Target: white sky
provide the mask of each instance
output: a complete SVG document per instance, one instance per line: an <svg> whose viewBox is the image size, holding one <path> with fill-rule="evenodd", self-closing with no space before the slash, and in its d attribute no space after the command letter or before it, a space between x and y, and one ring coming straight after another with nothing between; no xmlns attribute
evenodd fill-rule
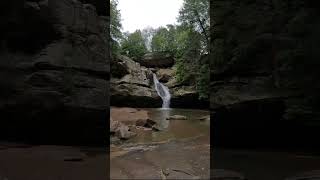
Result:
<svg viewBox="0 0 320 180"><path fill-rule="evenodd" d="M118 9L120 10L122 22L123 30L124 32L128 31L133 32L137 29L143 29L149 26L155 28L169 24L176 24L176 19L178 15L179 11L183 4L183 0L118 0L119 4L118 5Z"/></svg>

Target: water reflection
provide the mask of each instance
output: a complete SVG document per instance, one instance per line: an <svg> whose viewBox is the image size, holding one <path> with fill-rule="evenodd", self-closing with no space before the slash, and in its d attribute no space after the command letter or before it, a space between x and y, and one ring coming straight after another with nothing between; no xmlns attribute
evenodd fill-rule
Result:
<svg viewBox="0 0 320 180"><path fill-rule="evenodd" d="M166 130L169 126L170 121L166 119L170 116L170 109L163 109L163 108L158 111L160 112L159 115L160 116L158 122L158 123L160 127L162 130Z"/></svg>
<svg viewBox="0 0 320 180"><path fill-rule="evenodd" d="M157 128L161 131L155 131L151 130L145 131L139 131L136 137L128 140L129 142L136 143L142 143L165 141L175 139L181 139L202 136L210 136L210 122L199 121L199 117L202 117L210 113L207 111L188 109L176 109L172 108L168 109L156 108L158 109L152 108L146 108L149 114L149 117L157 123ZM167 120L168 117L172 115L178 115L188 116L188 120Z"/></svg>

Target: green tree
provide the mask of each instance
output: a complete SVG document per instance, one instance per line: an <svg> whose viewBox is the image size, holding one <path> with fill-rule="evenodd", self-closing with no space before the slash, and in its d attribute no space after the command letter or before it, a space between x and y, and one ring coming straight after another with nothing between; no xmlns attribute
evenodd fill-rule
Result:
<svg viewBox="0 0 320 180"><path fill-rule="evenodd" d="M136 32L130 33L125 33L124 37L121 42L121 54L125 55L133 59L138 59L142 57L147 51L145 39L142 35L142 32L139 30L134 31Z"/></svg>
<svg viewBox="0 0 320 180"><path fill-rule="evenodd" d="M179 34L181 39L179 39L180 41L177 53L176 55L177 59L177 70L176 74L177 76L177 80L182 83L184 83L188 82L192 84L196 82L196 77L198 73L200 54L201 49L200 48L200 34L197 32L190 29L189 30L185 30L180 32Z"/></svg>
<svg viewBox="0 0 320 180"><path fill-rule="evenodd" d="M154 34L152 38L151 45L152 52L170 51L171 51L168 46L169 41L168 36L169 36L169 32L168 32L167 28L163 27L158 27L160 28L156 29Z"/></svg>
<svg viewBox="0 0 320 180"><path fill-rule="evenodd" d="M184 0L183 6L179 12L178 22L182 23L183 25L190 26L196 31L200 33L201 35L201 45L203 53L207 53L208 52L209 42L209 29L210 25L209 18L209 1L207 0Z"/></svg>
<svg viewBox="0 0 320 180"><path fill-rule="evenodd" d="M209 61L207 56L209 45L209 1L205 0L184 0L183 6L179 12L178 20L181 24L178 26L180 29L176 34L176 41L177 47L176 51L177 63L176 62L177 69L176 74L178 82L193 84L196 88L199 94L200 99L209 99L210 81L210 76Z"/></svg>
<svg viewBox="0 0 320 180"><path fill-rule="evenodd" d="M119 46L119 42L123 37L121 30L122 28L121 20L121 16L120 12L117 8L118 2L117 0L111 0L110 5L110 15L111 19L110 21L110 25L111 47L112 53L114 54L118 52L120 47Z"/></svg>

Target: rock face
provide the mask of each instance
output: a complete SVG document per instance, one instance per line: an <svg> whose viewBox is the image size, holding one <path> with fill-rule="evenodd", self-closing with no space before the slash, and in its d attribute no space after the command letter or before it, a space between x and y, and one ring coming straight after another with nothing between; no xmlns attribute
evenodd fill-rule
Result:
<svg viewBox="0 0 320 180"><path fill-rule="evenodd" d="M142 59L136 61L138 62L143 66L150 68L156 67L160 68L160 67L164 68L165 67L172 67L174 63L174 59L169 53L163 52L151 52L153 53L148 53L143 56Z"/></svg>
<svg viewBox="0 0 320 180"><path fill-rule="evenodd" d="M139 63L136 62L125 56L119 56L114 58L111 68L114 69L123 69L124 74L117 71L112 71L111 85L110 87L111 101L111 105L116 106L143 107L160 107L162 102L160 98L157 94L153 87L152 73L149 69L141 67Z"/></svg>
<svg viewBox="0 0 320 180"><path fill-rule="evenodd" d="M2 2L1 8L6 8L3 12L5 16L1 17L0 27L6 27L1 29L0 52L1 61L0 84L0 114L1 118L0 133L1 138L40 142L65 144L105 144L107 137L106 130L108 115L109 83L109 49L106 29L108 18L97 14L95 5L85 4L75 0L54 0L32 1L18 1Z"/></svg>
<svg viewBox="0 0 320 180"><path fill-rule="evenodd" d="M158 95L154 87L153 78L153 72L157 75L158 79L168 87L171 94L171 100L170 107L191 108L209 108L209 102L205 101L200 101L198 94L193 86L184 85L177 83L174 77L175 72L175 68L146 68L142 66L138 63L125 56L120 56L112 58L111 67L111 72L112 74L110 90L111 96L111 105L116 106L143 107L161 107L162 101Z"/></svg>
<svg viewBox="0 0 320 180"><path fill-rule="evenodd" d="M318 110L315 105L319 103L319 97L316 92L320 86L317 80L320 64L318 60L320 56L319 49L313 46L320 38L318 33L320 22L315 9L310 1L296 1L292 2L274 1L237 1L233 0L223 1L211 1L211 6L216 8L211 14L212 24L211 36L213 37L211 47L211 100L210 100L214 125L217 130L213 136L217 138L214 142L218 143L232 143L236 142L257 145L257 143L268 145L283 146L295 144L299 146L305 143L293 139L311 139L317 134L315 130L320 127ZM249 142L253 134L260 142ZM305 60L302 67L299 62L303 59ZM286 128L286 134L282 133ZM296 133L299 128L300 134Z"/></svg>
<svg viewBox="0 0 320 180"><path fill-rule="evenodd" d="M158 95L154 87L153 80L153 72L157 75L158 79L168 87L171 94L171 100L170 107L191 108L209 108L209 102L199 100L199 96L197 92L193 86L180 84L174 79L175 69L173 68L159 68L157 65L156 68L147 68L125 56L120 55L113 58L111 64L111 72L112 74L110 90L111 96L111 105L116 106L145 107L161 107L162 101Z"/></svg>
<svg viewBox="0 0 320 180"><path fill-rule="evenodd" d="M159 69L156 73L157 76L159 80L159 82L164 83L170 82L168 81L171 80L174 76L175 71L172 69Z"/></svg>

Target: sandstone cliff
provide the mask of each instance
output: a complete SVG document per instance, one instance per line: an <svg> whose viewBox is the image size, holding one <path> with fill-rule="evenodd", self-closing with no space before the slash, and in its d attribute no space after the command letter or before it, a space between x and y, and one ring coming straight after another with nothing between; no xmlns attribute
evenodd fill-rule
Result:
<svg viewBox="0 0 320 180"><path fill-rule="evenodd" d="M1 63L0 88L0 134L1 138L51 143L63 143L102 144L106 142L107 136L108 103L109 99L108 91L110 70L109 65L109 49L107 41L108 27L108 19L105 5L101 6L96 6L99 1L53 0L31 1L16 0L7 2L1 2L1 12L5 16L1 16L0 26L1 31L0 50Z"/></svg>
<svg viewBox="0 0 320 180"><path fill-rule="evenodd" d="M252 135L261 135L260 143L276 140L278 135L279 144L287 142L294 144L295 139L299 139L296 131L300 128L302 136L310 137L314 136L313 128L318 127L320 120L317 105L320 99L318 93L320 85L318 81L320 64L318 60L320 56L319 46L315 46L319 40L319 33L320 24L318 11L312 1L271 1L265 0L259 1L213 0L211 8L211 35L212 39L211 54L211 106L213 118L217 124L218 134L232 137L241 136L243 141L249 140ZM303 144L303 140L295 143ZM240 127L244 128L236 131Z"/></svg>

